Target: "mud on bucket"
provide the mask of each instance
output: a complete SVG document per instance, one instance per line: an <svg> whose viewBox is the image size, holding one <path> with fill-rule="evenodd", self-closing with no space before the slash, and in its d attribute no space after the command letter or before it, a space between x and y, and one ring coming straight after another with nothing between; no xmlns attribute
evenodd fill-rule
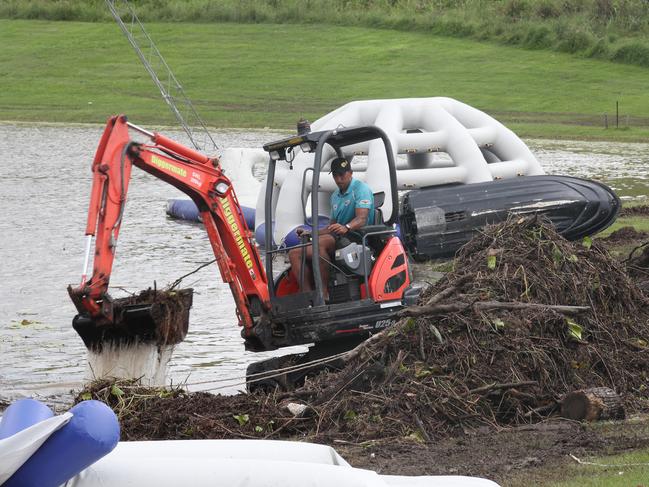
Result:
<svg viewBox="0 0 649 487"><path fill-rule="evenodd" d="M106 295L102 304L103 318L94 318L86 314L78 314L73 320L73 326L89 350L99 353L105 345L120 346L136 343L153 343L160 347L179 343L184 340L188 330L189 314L193 299L193 288L168 291L162 291L151 289L144 290L138 294L124 298L114 299ZM106 316L113 316L108 320Z"/></svg>

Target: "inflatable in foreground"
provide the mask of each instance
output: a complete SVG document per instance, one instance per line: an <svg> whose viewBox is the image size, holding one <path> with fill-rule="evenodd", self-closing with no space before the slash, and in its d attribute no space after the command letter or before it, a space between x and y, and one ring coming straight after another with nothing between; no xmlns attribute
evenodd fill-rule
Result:
<svg viewBox="0 0 649 487"><path fill-rule="evenodd" d="M80 402L63 415L55 416L46 405L31 399L24 399L14 403L4 412L0 425L0 484L4 487L56 487L63 484L113 450L119 441L119 424L114 412L102 402L92 400Z"/></svg>
<svg viewBox="0 0 649 487"><path fill-rule="evenodd" d="M314 487L345 487L350 486L385 487L390 486L429 487L498 487L495 483L484 479L459 476L433 476L411 477L380 475L372 471L353 468L331 447L299 442L260 440L178 440L170 441L118 442L119 428L115 415L106 405L97 401L83 401L63 415L55 416L47 406L29 398L15 403L7 409L0 423L0 485L11 487L56 487L64 484L69 487L142 486L174 487L188 485L198 487L219 485L257 487L301 487L307 484Z"/></svg>

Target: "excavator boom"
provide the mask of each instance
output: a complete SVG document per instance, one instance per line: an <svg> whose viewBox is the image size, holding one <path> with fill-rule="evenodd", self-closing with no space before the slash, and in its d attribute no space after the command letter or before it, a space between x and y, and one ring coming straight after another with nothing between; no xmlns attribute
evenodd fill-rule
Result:
<svg viewBox="0 0 649 487"><path fill-rule="evenodd" d="M253 328L253 317L251 313L259 315L269 308L268 286L265 271L230 181L221 170L217 159L213 159L159 134L149 132L128 122L124 115L109 118L92 164L93 180L86 231L88 241L86 260L80 286L67 288L86 328L94 328L91 341L101 341L104 335L123 325L124 313L117 313L108 289L119 233L124 213L132 167L135 166L183 191L195 202L200 211L223 281L229 284L235 300L239 324L244 327L244 336ZM93 271L90 278L86 277L92 236L95 236ZM148 138L150 143L139 143L131 140L130 131L136 131Z"/></svg>

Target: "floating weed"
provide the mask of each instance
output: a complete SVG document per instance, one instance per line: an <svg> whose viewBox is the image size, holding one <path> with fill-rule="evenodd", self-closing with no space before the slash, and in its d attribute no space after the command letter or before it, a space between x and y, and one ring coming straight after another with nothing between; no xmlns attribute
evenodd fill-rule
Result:
<svg viewBox="0 0 649 487"><path fill-rule="evenodd" d="M28 328L32 327L36 329L42 329L44 324L40 321L28 319L22 319L20 320L11 320L10 324L8 328L13 329L17 329Z"/></svg>

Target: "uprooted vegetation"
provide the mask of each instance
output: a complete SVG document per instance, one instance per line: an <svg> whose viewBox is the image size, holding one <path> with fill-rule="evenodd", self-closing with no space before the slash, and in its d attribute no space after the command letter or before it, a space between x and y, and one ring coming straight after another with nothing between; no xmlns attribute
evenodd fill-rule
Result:
<svg viewBox="0 0 649 487"><path fill-rule="evenodd" d="M304 387L291 392L226 396L178 391L154 391L106 382L93 384L82 396L103 399L119 412L124 439L219 438L306 438L312 441L343 440L354 442L406 438L422 442L485 426L506 426L538 421L556 413L559 401L569 391L593 387L608 387L620 393L629 412L648 409L649 310L647 300L628 275L624 266L612 260L606 250L588 240L578 243L567 242L550 227L531 219L517 219L486 228L459 252L452 271L425 293L419 306L407 310L397 325L371 338L347 356L347 364L341 371L324 373L307 381ZM294 404L302 405L296 417Z"/></svg>

